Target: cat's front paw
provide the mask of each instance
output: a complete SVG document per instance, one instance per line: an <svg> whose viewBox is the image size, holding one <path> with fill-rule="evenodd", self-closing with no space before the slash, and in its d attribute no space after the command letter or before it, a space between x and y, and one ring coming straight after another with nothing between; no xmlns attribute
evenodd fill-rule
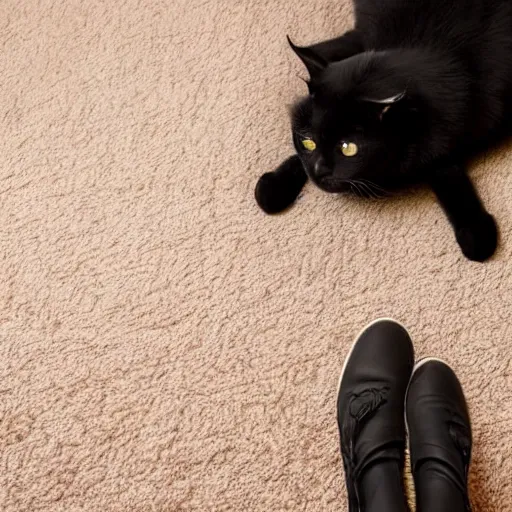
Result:
<svg viewBox="0 0 512 512"><path fill-rule="evenodd" d="M281 212L289 207L297 198L307 180L307 177L304 171L300 160L298 156L294 155L281 164L277 170L266 173L260 177L256 186L255 193L255 197L258 204L263 211L269 214L273 214Z"/></svg>
<svg viewBox="0 0 512 512"><path fill-rule="evenodd" d="M496 224L494 218L489 214L485 212L469 224L456 229L456 237L463 254L472 261L483 262L491 257L494 253L496 249L498 241L498 233Z"/></svg>
<svg viewBox="0 0 512 512"><path fill-rule="evenodd" d="M269 172L262 175L258 181L255 191L255 197L258 204L265 213L271 214L278 213L288 208L295 198L289 197L283 184L275 172Z"/></svg>

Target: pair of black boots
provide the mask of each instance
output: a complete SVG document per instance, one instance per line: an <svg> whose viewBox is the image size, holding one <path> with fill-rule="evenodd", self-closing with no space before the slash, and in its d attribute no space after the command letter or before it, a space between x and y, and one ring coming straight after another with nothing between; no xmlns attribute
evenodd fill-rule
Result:
<svg viewBox="0 0 512 512"><path fill-rule="evenodd" d="M469 414L461 386L453 370L445 363L436 359L424 359L415 364L413 346L407 330L395 321L384 319L372 323L358 336L346 360L341 377L337 404L342 456L347 486L350 512L405 512L409 510L404 488L405 447L408 440L411 462L411 470L415 488L417 512L466 512L471 510L468 494L468 474L472 444Z"/></svg>

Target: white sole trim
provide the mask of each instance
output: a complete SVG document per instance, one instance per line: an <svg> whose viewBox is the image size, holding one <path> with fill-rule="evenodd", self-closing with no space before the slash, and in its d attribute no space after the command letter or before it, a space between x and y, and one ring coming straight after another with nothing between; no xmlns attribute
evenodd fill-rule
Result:
<svg viewBox="0 0 512 512"><path fill-rule="evenodd" d="M414 366L412 374L413 374L421 367L427 363L432 362L438 362L443 364L451 369L451 366L445 361L439 358L433 357L427 357L420 359Z"/></svg>

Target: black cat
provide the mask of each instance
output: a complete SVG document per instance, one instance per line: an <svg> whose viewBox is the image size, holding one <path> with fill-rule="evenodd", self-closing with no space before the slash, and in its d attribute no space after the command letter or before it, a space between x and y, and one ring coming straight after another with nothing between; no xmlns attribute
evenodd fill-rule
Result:
<svg viewBox="0 0 512 512"><path fill-rule="evenodd" d="M512 0L355 0L355 28L338 38L307 47L291 46L309 71L309 95L295 106L292 113L293 140L297 154L288 159L275 171L261 176L256 188L256 198L261 208L268 213L275 213L288 207L296 198L308 177L324 191L336 193L352 191L363 196L381 196L394 189L418 183L426 183L431 186L454 228L457 240L464 254L471 260L484 261L494 253L497 243L497 229L493 217L487 213L466 173L468 159L510 134L512 123Z"/></svg>

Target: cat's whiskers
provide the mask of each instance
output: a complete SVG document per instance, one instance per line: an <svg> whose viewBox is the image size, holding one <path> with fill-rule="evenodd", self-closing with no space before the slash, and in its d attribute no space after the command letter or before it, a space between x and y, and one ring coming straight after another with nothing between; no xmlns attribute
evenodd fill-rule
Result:
<svg viewBox="0 0 512 512"><path fill-rule="evenodd" d="M348 184L349 184L359 197L364 197L368 194L366 193L364 193L364 189L362 189L361 184L353 180L346 180Z"/></svg>
<svg viewBox="0 0 512 512"><path fill-rule="evenodd" d="M375 183L369 180L365 179L361 179L361 181L365 182L375 190L380 192L385 196L390 195L389 191L386 190Z"/></svg>
<svg viewBox="0 0 512 512"><path fill-rule="evenodd" d="M360 180L351 180L358 184L365 193L365 195L369 197L369 198L378 199L384 196L378 195L376 191L374 189L364 182Z"/></svg>
<svg viewBox="0 0 512 512"><path fill-rule="evenodd" d="M360 196L360 194L359 190L355 184L350 180L346 180L346 181L350 186L352 190L356 195Z"/></svg>
<svg viewBox="0 0 512 512"><path fill-rule="evenodd" d="M369 188L370 188L376 197L380 199L387 197L389 197L393 195L390 191L385 189L381 187L375 183L369 180L360 178L359 182L360 181L366 184L368 189Z"/></svg>

